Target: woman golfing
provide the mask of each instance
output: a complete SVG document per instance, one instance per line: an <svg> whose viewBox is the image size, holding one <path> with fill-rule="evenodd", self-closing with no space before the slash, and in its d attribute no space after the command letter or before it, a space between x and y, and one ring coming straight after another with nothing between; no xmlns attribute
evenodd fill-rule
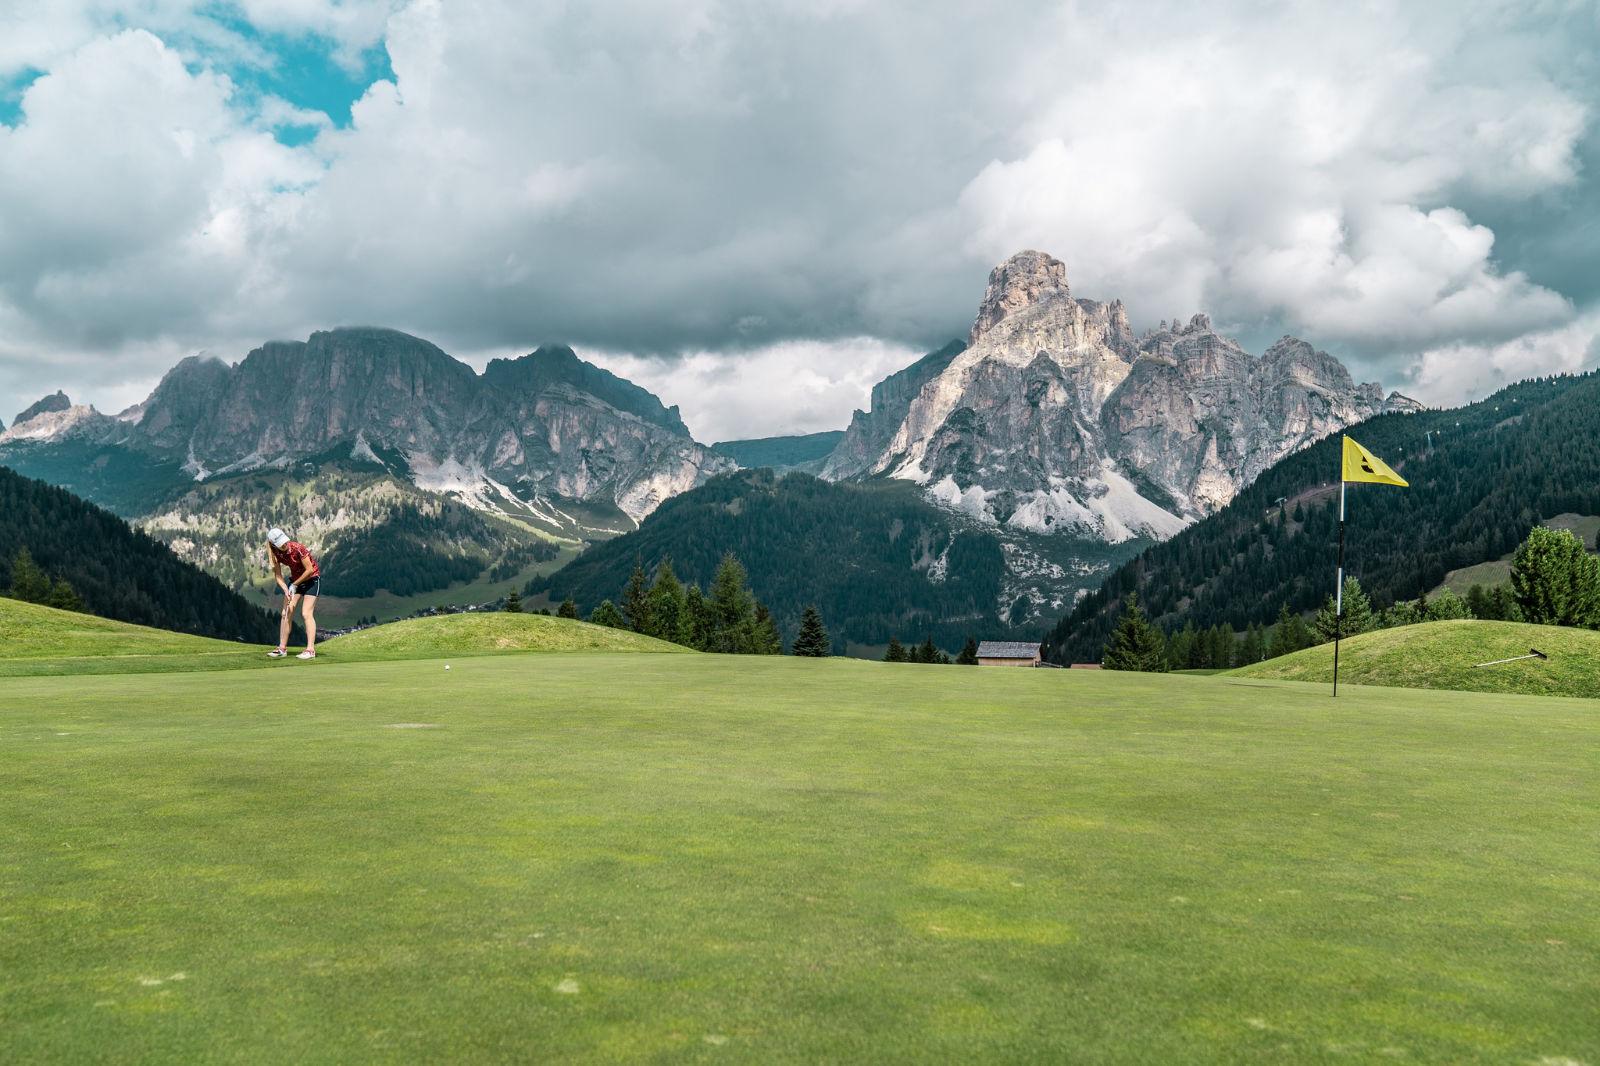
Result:
<svg viewBox="0 0 1600 1066"><path fill-rule="evenodd" d="M274 527L268 533L268 546L273 565L274 578L285 595L281 620L279 645L268 655L272 658L285 658L295 603L303 602L302 615L307 638L306 650L295 657L302 660L315 659L316 627L313 608L320 591L320 569L316 560L304 545L290 539L282 529Z"/></svg>

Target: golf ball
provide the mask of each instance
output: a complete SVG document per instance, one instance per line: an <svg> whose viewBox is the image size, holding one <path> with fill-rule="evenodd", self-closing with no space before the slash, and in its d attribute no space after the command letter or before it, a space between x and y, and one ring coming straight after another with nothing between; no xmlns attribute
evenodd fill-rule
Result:
<svg viewBox="0 0 1600 1066"><path fill-rule="evenodd" d="M444 668L447 672L451 668L449 664L445 664Z"/></svg>

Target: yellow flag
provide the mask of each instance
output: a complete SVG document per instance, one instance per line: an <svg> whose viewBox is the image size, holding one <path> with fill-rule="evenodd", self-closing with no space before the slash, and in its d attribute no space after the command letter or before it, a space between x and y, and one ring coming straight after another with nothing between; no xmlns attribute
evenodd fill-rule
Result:
<svg viewBox="0 0 1600 1066"><path fill-rule="evenodd" d="M1342 480L1346 482L1366 482L1408 487L1408 483L1386 464L1357 442L1347 436L1343 440Z"/></svg>

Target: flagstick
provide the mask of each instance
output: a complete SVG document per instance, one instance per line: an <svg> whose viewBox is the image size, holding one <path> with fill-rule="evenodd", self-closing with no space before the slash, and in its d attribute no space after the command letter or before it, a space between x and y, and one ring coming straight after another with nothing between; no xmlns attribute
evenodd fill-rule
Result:
<svg viewBox="0 0 1600 1066"><path fill-rule="evenodd" d="M1341 479L1340 506L1338 540L1338 557L1336 583L1336 630L1333 677L1333 696L1337 698L1340 641L1342 636L1342 598L1344 563L1346 483Z"/></svg>

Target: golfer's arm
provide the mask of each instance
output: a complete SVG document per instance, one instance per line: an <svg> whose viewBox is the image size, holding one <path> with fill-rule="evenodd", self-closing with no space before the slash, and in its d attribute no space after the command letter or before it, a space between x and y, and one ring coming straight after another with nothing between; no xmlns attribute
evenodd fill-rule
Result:
<svg viewBox="0 0 1600 1066"><path fill-rule="evenodd" d="M281 564L274 557L273 562L273 571L275 582L281 586L285 584L283 580Z"/></svg>
<svg viewBox="0 0 1600 1066"><path fill-rule="evenodd" d="M306 581L311 572L311 566L307 564L304 570L294 582L297 586Z"/></svg>

